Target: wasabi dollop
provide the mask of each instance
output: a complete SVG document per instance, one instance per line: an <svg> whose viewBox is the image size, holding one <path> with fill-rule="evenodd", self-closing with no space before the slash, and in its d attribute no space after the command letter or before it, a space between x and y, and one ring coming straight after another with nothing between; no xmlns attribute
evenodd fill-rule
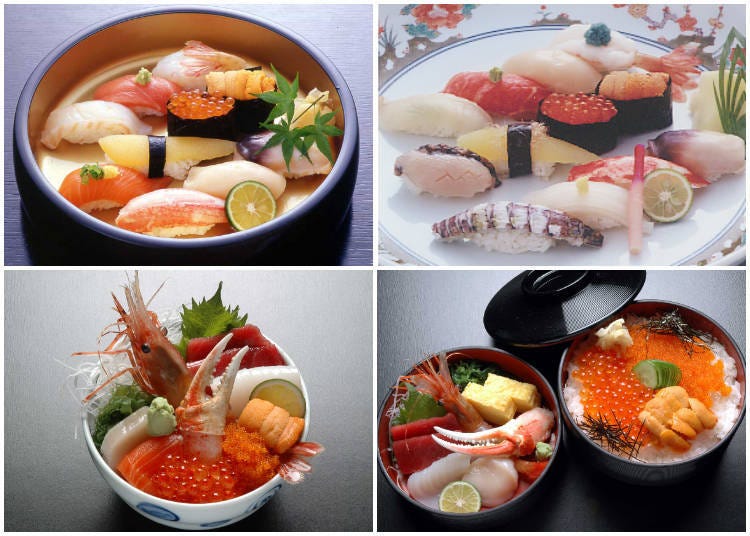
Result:
<svg viewBox="0 0 750 536"><path fill-rule="evenodd" d="M551 457L553 450L551 445L547 443L543 442L537 442L536 445L535 456L538 461L542 461L547 459Z"/></svg>
<svg viewBox="0 0 750 536"><path fill-rule="evenodd" d="M156 397L151 403L148 411L147 420L148 432L150 436L163 436L171 434L176 429L176 419L174 413L174 409L169 403L166 398L160 397Z"/></svg>

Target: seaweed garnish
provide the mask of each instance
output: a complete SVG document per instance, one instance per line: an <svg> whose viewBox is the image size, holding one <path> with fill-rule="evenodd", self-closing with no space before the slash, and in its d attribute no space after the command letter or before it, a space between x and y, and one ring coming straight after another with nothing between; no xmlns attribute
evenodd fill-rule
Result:
<svg viewBox="0 0 750 536"><path fill-rule="evenodd" d="M644 440L642 436L643 421L635 434L633 424L625 427L612 410L612 423L600 413L595 417L586 413L581 421L576 424L594 441L604 448L615 454L639 461L637 456Z"/></svg>
<svg viewBox="0 0 750 536"><path fill-rule="evenodd" d="M681 341L689 356L692 356L694 346L697 345L708 349L709 345L707 341L712 341L713 337L708 333L694 328L687 323L676 309L672 311L658 314L645 320L642 326L652 333L663 334L670 334L676 336Z"/></svg>

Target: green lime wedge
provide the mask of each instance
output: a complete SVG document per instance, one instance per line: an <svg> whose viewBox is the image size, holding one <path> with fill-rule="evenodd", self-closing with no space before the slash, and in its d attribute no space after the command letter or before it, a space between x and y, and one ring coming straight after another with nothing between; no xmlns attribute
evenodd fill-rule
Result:
<svg viewBox="0 0 750 536"><path fill-rule="evenodd" d="M439 509L444 512L459 513L467 513L478 512L481 507L481 499L480 494L476 487L468 482L462 481L455 481L445 486L439 497Z"/></svg>
<svg viewBox="0 0 750 536"><path fill-rule="evenodd" d="M266 185L256 181L244 181L234 186L227 195L225 203L225 208L228 219L233 228L240 231L252 228L267 222L276 217L276 202L273 195Z"/></svg>

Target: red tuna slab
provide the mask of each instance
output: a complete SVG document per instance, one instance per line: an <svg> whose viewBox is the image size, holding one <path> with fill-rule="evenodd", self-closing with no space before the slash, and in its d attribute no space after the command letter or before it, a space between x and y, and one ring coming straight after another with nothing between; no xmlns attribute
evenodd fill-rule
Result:
<svg viewBox="0 0 750 536"><path fill-rule="evenodd" d="M393 426L390 431L392 439L395 441L425 435L431 435L434 431L434 427L437 426L450 430L460 430L458 422L454 414L449 413L444 416L422 419L406 424Z"/></svg>
<svg viewBox="0 0 750 536"><path fill-rule="evenodd" d="M393 453L401 471L405 474L410 474L423 469L429 466L436 461L450 454L450 451L437 444L430 435L421 435L423 436L414 437L393 442Z"/></svg>

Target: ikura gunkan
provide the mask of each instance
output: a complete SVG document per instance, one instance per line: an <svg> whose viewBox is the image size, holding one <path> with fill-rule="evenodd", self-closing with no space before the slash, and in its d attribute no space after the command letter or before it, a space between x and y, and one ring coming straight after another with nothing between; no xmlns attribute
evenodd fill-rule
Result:
<svg viewBox="0 0 750 536"><path fill-rule="evenodd" d="M668 463L692 458L710 449L728 434L740 414L742 391L736 364L721 344L710 336L691 327L676 310L647 317L627 315L600 329L576 347L567 368L568 378L563 391L565 402L573 418L581 429L604 449L619 456L643 462Z"/></svg>
<svg viewBox="0 0 750 536"><path fill-rule="evenodd" d="M221 284L213 297L184 306L172 334L144 304L137 273L125 288L125 303L113 297L118 317L104 332L117 333L107 349L75 356L96 356L95 363L81 364L76 379L97 378L83 386L87 393L83 403L92 416L92 438L105 462L131 485L158 498L187 503L210 503L234 498L256 489L278 475L290 483L298 483L311 468L306 459L324 450L319 443L304 442L306 403L299 371L288 363L281 350L235 309L222 305Z"/></svg>
<svg viewBox="0 0 750 536"><path fill-rule="evenodd" d="M553 412L544 406L537 386L511 377L496 364L475 359L457 352L449 355L442 353L422 363L409 375L400 377L392 405L385 414L389 420L390 460L383 460L389 475L398 486L412 498L430 508L444 512L469 513L502 505L523 493L546 469L557 441Z"/></svg>

